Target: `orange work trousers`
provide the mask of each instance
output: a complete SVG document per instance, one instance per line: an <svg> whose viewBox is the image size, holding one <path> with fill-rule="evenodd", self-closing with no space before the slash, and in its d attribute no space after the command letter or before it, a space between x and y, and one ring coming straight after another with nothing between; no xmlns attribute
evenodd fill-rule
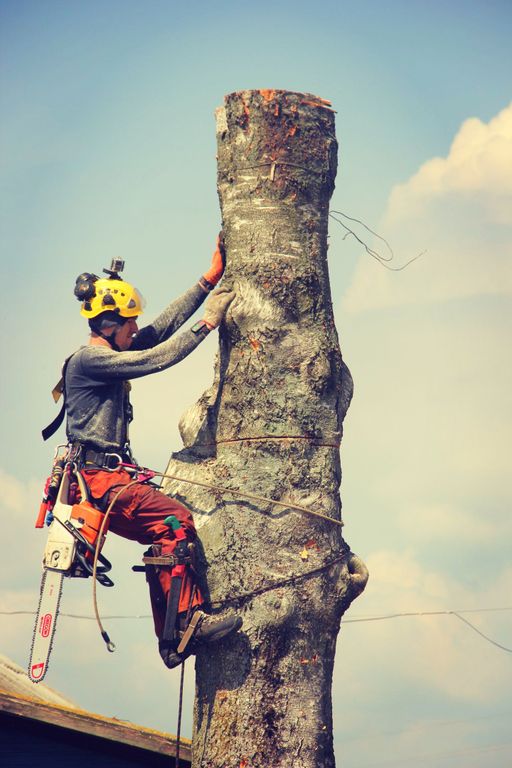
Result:
<svg viewBox="0 0 512 768"><path fill-rule="evenodd" d="M180 522L188 541L195 541L197 535L191 512L183 505L147 483L136 483L129 486L133 479L124 469L114 471L96 470L86 470L82 473L94 502L102 499L102 507L105 511L118 492L125 486L114 503L109 515L109 530L125 538L147 545L157 545L161 550L162 555L170 554L175 550L176 540L173 532L163 521L170 515L174 515ZM171 568L166 566L158 566L158 579L148 579L155 631L157 638L161 639L164 626L167 601L171 583ZM178 611L186 614L192 601L192 606L201 605L203 601L202 595L194 582L191 570L187 566L182 585Z"/></svg>

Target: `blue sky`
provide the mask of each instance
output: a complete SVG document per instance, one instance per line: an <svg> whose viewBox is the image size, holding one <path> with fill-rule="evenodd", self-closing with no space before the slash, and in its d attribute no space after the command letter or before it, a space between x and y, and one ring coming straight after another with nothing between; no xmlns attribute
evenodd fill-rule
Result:
<svg viewBox="0 0 512 768"><path fill-rule="evenodd" d="M426 248L426 255L403 272L387 273L331 221L330 263L333 297L343 353L355 379L355 398L346 419L342 459L346 539L371 567L371 582L346 618L392 613L508 606L512 583L508 438L512 387L506 328L510 327L512 211L512 65L509 40L512 12L509 2L259 2L177 4L172 2L5 2L0 3L1 233L3 355L3 439L0 451L1 500L7 551L24 549L26 561L1 564L0 609L34 608L44 536L31 527L53 451L39 440L39 430L55 415L50 394L63 358L87 338L72 291L77 273L102 270L114 255L126 258L126 276L146 295L149 319L207 268L220 219L216 188L215 111L226 93L244 88L273 87L312 92L333 101L341 159L331 207L362 219L390 239L400 263ZM510 759L510 655L490 645L453 616L403 618L345 625L340 637L335 678L336 751L345 768L386 765L501 766ZM160 668L148 619L111 622L119 651L107 655L92 623L62 618L48 682L85 707L173 732L173 714L162 716L154 700L176 693L177 679ZM212 336L187 361L134 387L136 420L132 438L140 461L163 469L172 450L180 448L177 419L210 383L217 340ZM141 556L136 545L111 539L108 550L116 564L116 590L101 597L104 613L148 614L145 586L128 569ZM0 649L25 667L33 617L3 618ZM479 629L506 646L512 646L510 612L465 614ZM90 585L67 583L63 611L91 614ZM186 723L190 733L191 668Z"/></svg>

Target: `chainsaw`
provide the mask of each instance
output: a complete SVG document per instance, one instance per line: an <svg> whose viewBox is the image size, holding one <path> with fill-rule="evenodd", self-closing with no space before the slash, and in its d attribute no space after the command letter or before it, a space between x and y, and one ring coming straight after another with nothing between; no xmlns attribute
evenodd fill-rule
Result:
<svg viewBox="0 0 512 768"><path fill-rule="evenodd" d="M77 577L86 578L94 575L100 584L107 587L114 586L107 574L111 569L111 564L101 553L108 526L104 525L100 536L104 514L90 503L86 484L76 465L63 458L56 458L51 474L46 483L42 503L36 523L37 529L49 524L48 537L43 557L43 569L38 610L35 623L28 670L28 676L32 682L37 683L43 679L47 671L56 625L63 585L64 577Z"/></svg>

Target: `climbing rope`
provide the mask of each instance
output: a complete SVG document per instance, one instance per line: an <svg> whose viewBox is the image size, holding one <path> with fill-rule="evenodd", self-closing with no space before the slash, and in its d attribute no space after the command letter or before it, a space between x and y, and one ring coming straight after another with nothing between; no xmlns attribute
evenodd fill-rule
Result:
<svg viewBox="0 0 512 768"><path fill-rule="evenodd" d="M341 527L344 525L342 521L332 518L327 515L320 513L303 506L288 502L278 501L274 499L216 485L193 480L179 476L164 473L154 472L154 476L195 485L222 493L238 496L244 498L261 502L268 503L288 509L299 511L324 520Z"/></svg>
<svg viewBox="0 0 512 768"><path fill-rule="evenodd" d="M180 764L181 729L183 705L184 688L185 666L185 660L181 663L180 683L179 694L177 727L175 761L175 768L179 768Z"/></svg>
<svg viewBox="0 0 512 768"><path fill-rule="evenodd" d="M100 545L105 534L107 523L112 509L119 497L127 490L134 485L139 483L139 480L134 480L123 486L114 496L109 504L107 509L103 517L98 536L98 544L95 550L93 562L93 571L92 575L93 591L93 605L95 616L101 635L105 642L109 652L114 652L115 648L115 644L111 641L109 636L103 626L99 613L97 598L97 572L98 560L101 548Z"/></svg>
<svg viewBox="0 0 512 768"><path fill-rule="evenodd" d="M183 705L185 669L185 659L181 663L180 683L178 707L178 715L177 726L176 743L175 768L179 768L180 762L181 729ZM196 586L194 585L191 591L190 599L187 611L186 622L187 626L190 619L192 611L192 607L196 591Z"/></svg>
<svg viewBox="0 0 512 768"><path fill-rule="evenodd" d="M347 549L334 559L330 560L322 565L299 574L297 574L277 580L251 591L237 595L228 597L221 600L213 601L209 604L213 607L222 607L235 603L239 603L265 593L321 573L327 570L334 565L345 560L349 550Z"/></svg>
<svg viewBox="0 0 512 768"><path fill-rule="evenodd" d="M106 510L99 530L98 541L102 541L110 514L115 504L124 492L134 485L159 477L194 485L218 492L229 494L256 501L267 503L302 512L324 520L341 527L343 523L328 516L303 506L287 502L278 501L274 499L220 486L166 473L143 469L142 474L143 479L136 479L125 485L115 493ZM246 599L286 584L328 568L345 557L346 551L341 556L317 569L281 580L270 586L263 587L251 593L246 593L233 598L215 602L211 605L219 606ZM97 599L97 581L96 577L98 560L100 552L99 545L95 552L93 564L93 604L95 616L101 635L105 642L109 651L113 652L115 647L104 628L99 613Z"/></svg>

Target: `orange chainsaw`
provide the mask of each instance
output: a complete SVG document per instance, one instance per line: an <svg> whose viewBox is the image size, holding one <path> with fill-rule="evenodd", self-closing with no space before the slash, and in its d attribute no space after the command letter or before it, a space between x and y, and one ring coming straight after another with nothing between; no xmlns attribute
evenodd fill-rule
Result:
<svg viewBox="0 0 512 768"><path fill-rule="evenodd" d="M111 570L111 563L100 553L109 527L105 525L100 539L100 532L104 514L90 503L86 484L76 466L63 458L56 458L52 472L46 483L43 499L35 527L42 528L45 523L49 525L48 538L44 552L39 605L35 624L28 671L29 678L35 683L40 682L46 674L55 631L64 577L77 577L86 578L94 574L94 559L98 559L94 575L103 586L112 587L113 583L106 573Z"/></svg>

